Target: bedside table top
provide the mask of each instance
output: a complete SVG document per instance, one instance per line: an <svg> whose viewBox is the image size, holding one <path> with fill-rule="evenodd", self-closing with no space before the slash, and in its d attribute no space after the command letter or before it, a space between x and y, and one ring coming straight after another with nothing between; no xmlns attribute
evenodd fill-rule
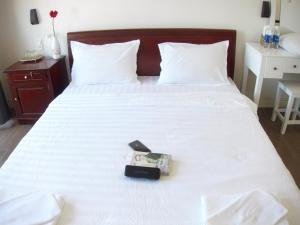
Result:
<svg viewBox="0 0 300 225"><path fill-rule="evenodd" d="M47 70L49 69L58 62L63 59L65 59L65 55L61 58L56 60L57 59L48 58L44 58L41 60L37 62L23 63L25 62L17 62L12 65L5 70L4 72L6 73L19 71L23 71L42 70Z"/></svg>
<svg viewBox="0 0 300 225"><path fill-rule="evenodd" d="M264 56L282 57L299 58L300 58L300 56L298 56L294 54L290 53L282 48L277 49L271 48L265 48L258 43L253 42L249 42L245 44L253 48L257 51Z"/></svg>

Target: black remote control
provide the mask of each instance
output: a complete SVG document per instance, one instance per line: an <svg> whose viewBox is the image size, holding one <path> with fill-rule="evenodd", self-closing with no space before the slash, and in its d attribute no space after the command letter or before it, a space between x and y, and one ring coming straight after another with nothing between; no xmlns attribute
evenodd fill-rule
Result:
<svg viewBox="0 0 300 225"><path fill-rule="evenodd" d="M142 143L138 140L134 141L130 143L129 144L129 145L133 150L143 152L150 152L152 151L148 148Z"/></svg>

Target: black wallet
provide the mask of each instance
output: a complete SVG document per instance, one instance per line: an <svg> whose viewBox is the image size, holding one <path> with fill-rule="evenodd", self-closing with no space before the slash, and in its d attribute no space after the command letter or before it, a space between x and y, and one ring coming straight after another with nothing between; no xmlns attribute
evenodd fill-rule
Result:
<svg viewBox="0 0 300 225"><path fill-rule="evenodd" d="M160 178L160 170L159 168L145 167L138 166L126 165L125 170L125 176L130 177L139 178L143 178L157 180Z"/></svg>

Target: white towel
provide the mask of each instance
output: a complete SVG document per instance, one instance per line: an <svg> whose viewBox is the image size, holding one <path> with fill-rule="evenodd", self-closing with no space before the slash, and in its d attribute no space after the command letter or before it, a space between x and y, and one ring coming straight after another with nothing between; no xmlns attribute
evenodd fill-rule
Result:
<svg viewBox="0 0 300 225"><path fill-rule="evenodd" d="M287 209L283 206L269 194L265 192L258 190L257 190L243 194L224 196L210 196L202 197L202 208L203 206L202 217L204 219L202 224L209 225L278 225L288 225L286 218L287 213Z"/></svg>
<svg viewBox="0 0 300 225"><path fill-rule="evenodd" d="M63 201L61 196L44 193L17 194L10 191L4 189L0 189L0 224L3 225L55 225L57 222L62 211Z"/></svg>

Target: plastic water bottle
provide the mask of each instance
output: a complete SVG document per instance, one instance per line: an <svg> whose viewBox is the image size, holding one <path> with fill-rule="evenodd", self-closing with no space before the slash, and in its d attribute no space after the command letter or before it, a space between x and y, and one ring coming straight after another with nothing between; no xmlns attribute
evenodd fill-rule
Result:
<svg viewBox="0 0 300 225"><path fill-rule="evenodd" d="M274 27L272 39L273 47L274 48L278 49L279 48L280 34L279 27L277 26L275 27Z"/></svg>
<svg viewBox="0 0 300 225"><path fill-rule="evenodd" d="M264 40L264 47L266 48L270 48L272 47L272 43L273 35L272 28L269 26L268 25L265 29Z"/></svg>

